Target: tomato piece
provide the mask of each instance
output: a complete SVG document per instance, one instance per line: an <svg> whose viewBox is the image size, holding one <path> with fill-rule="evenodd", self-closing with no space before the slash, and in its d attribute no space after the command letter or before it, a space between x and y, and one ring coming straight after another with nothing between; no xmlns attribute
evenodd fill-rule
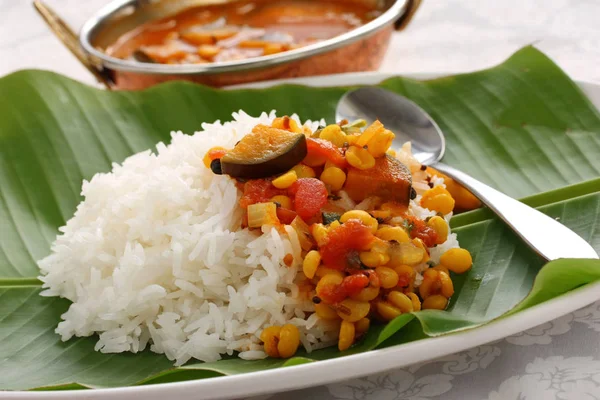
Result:
<svg viewBox="0 0 600 400"><path fill-rule="evenodd" d="M282 207L278 207L277 210L277 217L279 218L280 222L287 225L291 224L296 217L297 213L291 210Z"/></svg>
<svg viewBox="0 0 600 400"><path fill-rule="evenodd" d="M204 165L209 169L213 160L222 158L226 153L227 151L225 148L221 147L213 147L206 153L203 159L203 161Z"/></svg>
<svg viewBox="0 0 600 400"><path fill-rule="evenodd" d="M437 241L437 233L431 227L427 226L425 222L413 216L406 216L405 220L408 225L408 230L410 234L411 238L418 238L422 240L424 244L428 247L434 247Z"/></svg>
<svg viewBox="0 0 600 400"><path fill-rule="evenodd" d="M284 190L278 189L273 186L271 181L263 179L258 179L256 180L251 180L245 183L243 189L243 195L240 201L240 205L242 208L246 208L250 205L258 203L267 202L276 195L286 194Z"/></svg>
<svg viewBox="0 0 600 400"><path fill-rule="evenodd" d="M355 274L345 277L341 285L347 296L347 297L351 296L356 295L363 289L370 285L370 281L369 277L362 273Z"/></svg>
<svg viewBox="0 0 600 400"><path fill-rule="evenodd" d="M218 148L214 148L216 149L211 149L207 154L211 161L213 160L222 158L227 152L227 150L226 149Z"/></svg>
<svg viewBox="0 0 600 400"><path fill-rule="evenodd" d="M401 273L403 274L399 274L399 280L397 286L401 288L407 288L410 284L412 282L412 278L410 274L406 273Z"/></svg>
<svg viewBox="0 0 600 400"><path fill-rule="evenodd" d="M289 188L289 192L294 196L294 205L296 213L304 220L308 220L318 214L323 206L327 203L328 197L328 193L324 183L315 178L300 178Z"/></svg>
<svg viewBox="0 0 600 400"><path fill-rule="evenodd" d="M328 304L334 304L339 303L351 296L359 293L360 291L368 286L370 282L369 277L362 273L358 273L345 277L340 285L333 285L327 286L320 291L321 300Z"/></svg>
<svg viewBox="0 0 600 400"><path fill-rule="evenodd" d="M370 228L365 226L358 220L351 219L338 227L331 229L328 234L326 243L320 249L323 262L326 266L333 269L342 270L351 267L348 263L348 255L354 251L366 251L376 238L371 232Z"/></svg>
<svg viewBox="0 0 600 400"><path fill-rule="evenodd" d="M322 301L327 304L334 304L339 303L346 299L347 297L346 293L342 290L342 285L329 285L325 287L319 294Z"/></svg>
<svg viewBox="0 0 600 400"><path fill-rule="evenodd" d="M321 139L317 139L307 138L307 156L320 157L318 156L324 157L329 160L337 166L344 169L347 165L344 155L340 149L332 143L328 141Z"/></svg>
<svg viewBox="0 0 600 400"><path fill-rule="evenodd" d="M369 274L369 281L371 286L376 287L380 287L380 280L379 276L375 271L371 271Z"/></svg>

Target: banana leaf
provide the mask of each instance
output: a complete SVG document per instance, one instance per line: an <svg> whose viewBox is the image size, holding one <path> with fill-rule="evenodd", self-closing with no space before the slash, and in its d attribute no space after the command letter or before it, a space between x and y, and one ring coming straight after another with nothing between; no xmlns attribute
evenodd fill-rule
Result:
<svg viewBox="0 0 600 400"><path fill-rule="evenodd" d="M463 276L453 276L456 292L447 311L427 311L403 315L385 326L374 327L362 341L342 354L332 347L286 360L246 361L232 357L213 363L192 362L177 369L163 356L146 351L139 354L102 354L94 351L95 338L76 338L63 343L53 330L70 303L63 299L41 297L36 261L46 256L59 228L71 217L80 200L81 181L110 170L111 165L138 151L154 148L158 141L168 142L172 129L192 133L204 122L230 119L232 112L243 109L251 115L275 109L281 114L298 113L303 120L325 118L332 122L336 102L348 88L315 88L287 85L267 89L223 91L181 82L169 83L141 92L110 92L94 89L59 75L42 71L21 71L0 79L0 355L0 390L40 389L45 390L109 387L179 381L264 370L348 355L475 327L519 311L600 280L600 260L559 260L545 264L486 210L477 210L454 217L452 224L462 245L474 254L474 268ZM525 47L499 66L484 71L424 81L395 77L380 85L409 97L428 110L448 136L446 162L558 219L581 235L600 252L600 114L579 89L553 62L533 47Z"/></svg>

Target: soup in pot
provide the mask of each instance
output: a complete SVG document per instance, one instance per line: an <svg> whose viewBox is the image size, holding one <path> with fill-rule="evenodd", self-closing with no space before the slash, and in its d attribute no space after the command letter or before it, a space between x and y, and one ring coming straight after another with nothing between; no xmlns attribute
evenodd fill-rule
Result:
<svg viewBox="0 0 600 400"><path fill-rule="evenodd" d="M232 61L275 54L309 45L332 38L361 26L380 15L379 9L364 2L344 0L286 0L282 1L262 0L243 0L233 2L195 7L183 11L175 15L147 23L125 34L106 50L109 55L123 59L133 59L141 62L171 64L200 64Z"/></svg>

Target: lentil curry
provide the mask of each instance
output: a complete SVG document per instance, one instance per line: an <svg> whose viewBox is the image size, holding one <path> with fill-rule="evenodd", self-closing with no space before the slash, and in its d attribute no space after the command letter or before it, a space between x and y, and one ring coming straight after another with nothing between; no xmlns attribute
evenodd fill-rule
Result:
<svg viewBox="0 0 600 400"><path fill-rule="evenodd" d="M107 49L107 54L124 59L134 59L141 62L173 64L196 64L231 61L274 54L298 48L332 38L362 25L378 16L380 12L373 6L377 2L370 2L372 6L360 1L336 0L287 0L275 2L268 0L243 0L190 8L175 15L147 23L125 34Z"/></svg>
<svg viewBox="0 0 600 400"><path fill-rule="evenodd" d="M398 153L390 148L395 135L378 121L367 127L365 121L346 121L319 128L316 132L288 117L276 119L270 126L258 125L232 149L213 148L205 156L203 164L217 174L226 173L236 180L242 195L239 205L244 211L242 226L254 229L272 226L292 225L302 250L302 275L299 282L300 294L314 303L314 312L319 318L339 323L338 348L345 351L363 336L373 321L389 321L402 314L427 309L445 310L454 291L451 275L464 273L471 268L472 260L469 251L458 247L458 243L451 233L448 222L454 210L474 208L480 205L475 197L454 182L419 164L410 154L410 144L405 145ZM288 324L264 329L261 336L266 353L272 357L288 358L294 355L300 343L297 326ZM285 264L292 267L294 260L289 253L284 259Z"/></svg>

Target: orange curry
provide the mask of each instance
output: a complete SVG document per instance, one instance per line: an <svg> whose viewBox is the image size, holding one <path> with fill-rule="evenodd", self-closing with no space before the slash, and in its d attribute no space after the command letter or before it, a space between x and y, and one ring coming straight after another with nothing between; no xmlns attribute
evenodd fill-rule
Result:
<svg viewBox="0 0 600 400"><path fill-rule="evenodd" d="M360 1L336 0L288 0L275 2L268 0L244 0L191 8L172 16L147 23L125 34L106 50L108 54L118 58L136 60L142 62L172 64L196 64L231 61L274 54L294 49L332 38L362 25L378 16L378 10Z"/></svg>
<svg viewBox="0 0 600 400"><path fill-rule="evenodd" d="M427 309L445 310L454 291L451 273L462 274L472 267L472 257L468 250L447 243L450 233L448 222L452 210L477 206L477 199L465 189L450 181L436 185L431 180L438 173L407 157L406 150L402 149L400 156L390 148L395 136L377 120L369 126L361 120L350 123L343 121L313 130L288 117L274 119L271 126L257 125L231 149L216 147L209 150L202 161L214 173L236 179L241 195L240 206L243 210L242 227L256 230L271 226L285 233L295 231L301 251L301 261L289 252L282 261L289 267L298 267L302 261L302 274L298 278L299 295L313 302L315 314L321 319L339 323L338 348L343 351L358 341L368 329L372 320L389 321L402 314ZM286 358L294 355L300 343L298 328L291 324L282 326L272 325L263 330L260 337L268 356ZM442 254L432 256L434 248L447 244ZM420 207L436 214L427 216L413 210Z"/></svg>

